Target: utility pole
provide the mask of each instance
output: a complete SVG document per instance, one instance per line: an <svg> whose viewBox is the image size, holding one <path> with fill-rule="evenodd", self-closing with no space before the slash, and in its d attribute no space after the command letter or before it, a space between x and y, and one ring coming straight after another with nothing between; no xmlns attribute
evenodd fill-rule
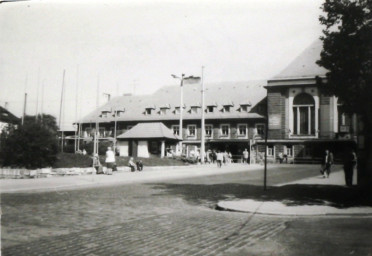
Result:
<svg viewBox="0 0 372 256"><path fill-rule="evenodd" d="M63 111L62 113L63 106L64 90L65 71L64 69L63 74L62 86L61 95L60 105L59 122L59 128L61 132L61 152L63 152L64 134L63 130L62 129L62 117Z"/></svg>
<svg viewBox="0 0 372 256"><path fill-rule="evenodd" d="M22 119L22 126L24 124L24 120L26 115L26 111L27 99L27 93L25 93L24 98L24 105Z"/></svg>
<svg viewBox="0 0 372 256"><path fill-rule="evenodd" d="M201 163L203 164L205 161L205 111L204 92L205 94L204 85L204 66L202 66L201 85L201 93L202 111L201 116L202 114L201 121L201 150L200 154L201 158Z"/></svg>

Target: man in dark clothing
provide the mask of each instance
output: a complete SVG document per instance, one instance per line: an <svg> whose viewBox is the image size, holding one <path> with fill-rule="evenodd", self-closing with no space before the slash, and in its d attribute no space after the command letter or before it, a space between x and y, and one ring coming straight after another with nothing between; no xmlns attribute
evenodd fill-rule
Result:
<svg viewBox="0 0 372 256"><path fill-rule="evenodd" d="M331 172L331 167L333 163L333 154L328 150L326 150L322 162L323 167L322 169L322 173L324 176L324 178L329 178L329 176Z"/></svg>
<svg viewBox="0 0 372 256"><path fill-rule="evenodd" d="M347 186L352 186L352 181L354 169L357 163L357 157L355 152L353 151L349 151L344 157L344 163L345 181Z"/></svg>

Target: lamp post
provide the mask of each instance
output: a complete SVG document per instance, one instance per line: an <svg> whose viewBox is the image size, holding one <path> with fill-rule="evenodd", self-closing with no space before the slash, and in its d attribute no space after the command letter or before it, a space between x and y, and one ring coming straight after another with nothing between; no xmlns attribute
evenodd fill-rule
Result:
<svg viewBox="0 0 372 256"><path fill-rule="evenodd" d="M182 146L183 132L182 128L183 124L182 122L183 122L182 116L183 112L183 82L185 75L186 74L182 74L181 77L181 78L177 76L172 74L171 76L176 79L179 79L180 81L180 112L179 129L179 136L181 140L180 139L179 146L179 151L181 156L182 154Z"/></svg>
<svg viewBox="0 0 372 256"><path fill-rule="evenodd" d="M188 84L196 83L200 81L200 77L189 76L187 77L183 74L179 77L173 74L171 76L176 79L179 79L180 81L181 93L180 98L181 96L180 103L180 113L179 132L179 136L181 140L179 145L180 147L181 155L182 153L182 138L183 140L182 131L182 126L183 102L183 88L184 82Z"/></svg>

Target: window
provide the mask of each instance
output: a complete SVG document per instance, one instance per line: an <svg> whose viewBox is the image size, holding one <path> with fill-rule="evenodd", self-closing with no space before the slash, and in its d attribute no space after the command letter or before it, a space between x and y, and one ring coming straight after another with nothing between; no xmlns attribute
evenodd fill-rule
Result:
<svg viewBox="0 0 372 256"><path fill-rule="evenodd" d="M194 106L192 107L191 108L191 113L196 113L194 114L198 113L198 107Z"/></svg>
<svg viewBox="0 0 372 256"><path fill-rule="evenodd" d="M105 137L105 128L99 128L99 137Z"/></svg>
<svg viewBox="0 0 372 256"><path fill-rule="evenodd" d="M179 136L180 135L179 126L180 125L174 125L172 126L173 134Z"/></svg>
<svg viewBox="0 0 372 256"><path fill-rule="evenodd" d="M301 93L294 98L293 103L293 135L315 135L315 102L312 96L306 93Z"/></svg>
<svg viewBox="0 0 372 256"><path fill-rule="evenodd" d="M212 137L213 135L213 126L211 125L205 125L205 136L208 137Z"/></svg>
<svg viewBox="0 0 372 256"><path fill-rule="evenodd" d="M175 107L175 114L180 114L180 107Z"/></svg>
<svg viewBox="0 0 372 256"><path fill-rule="evenodd" d="M188 125L187 128L188 132L188 136L191 137L196 137L196 125Z"/></svg>
<svg viewBox="0 0 372 256"><path fill-rule="evenodd" d="M286 146L286 151L283 153L285 154L289 157L292 157L293 155L293 146L289 145Z"/></svg>
<svg viewBox="0 0 372 256"><path fill-rule="evenodd" d="M257 135L261 136L262 138L265 134L265 124L256 124Z"/></svg>
<svg viewBox="0 0 372 256"><path fill-rule="evenodd" d="M230 126L226 124L224 124L220 126L221 136L222 137L229 137L230 133Z"/></svg>
<svg viewBox="0 0 372 256"><path fill-rule="evenodd" d="M249 106L247 105L241 105L240 110L242 112L248 112L249 108Z"/></svg>
<svg viewBox="0 0 372 256"><path fill-rule="evenodd" d="M108 114L108 112L102 112L101 115L102 118L107 118Z"/></svg>
<svg viewBox="0 0 372 256"><path fill-rule="evenodd" d="M147 108L145 113L147 114L145 115L151 115L152 109L151 108Z"/></svg>
<svg viewBox="0 0 372 256"><path fill-rule="evenodd" d="M247 125L245 124L239 124L238 127L238 136L241 137L247 137Z"/></svg>
<svg viewBox="0 0 372 256"><path fill-rule="evenodd" d="M230 110L231 106L227 105L226 105L224 106L223 107L223 112L230 112Z"/></svg>
<svg viewBox="0 0 372 256"><path fill-rule="evenodd" d="M167 108L160 108L160 113L161 115L165 115L167 112Z"/></svg>
<svg viewBox="0 0 372 256"><path fill-rule="evenodd" d="M273 156L274 154L274 146L272 145L268 145L267 148L267 156Z"/></svg>
<svg viewBox="0 0 372 256"><path fill-rule="evenodd" d="M207 112L209 113L213 113L214 111L215 106L207 106Z"/></svg>

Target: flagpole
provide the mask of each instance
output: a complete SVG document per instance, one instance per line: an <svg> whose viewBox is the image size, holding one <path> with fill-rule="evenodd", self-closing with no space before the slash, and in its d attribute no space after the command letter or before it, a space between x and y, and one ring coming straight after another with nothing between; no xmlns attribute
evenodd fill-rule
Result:
<svg viewBox="0 0 372 256"><path fill-rule="evenodd" d="M181 87L181 91L180 108L180 114L179 131L179 135L180 139L181 139L179 144L180 146L180 155L182 155L183 149L183 142L182 144L183 136L183 117L183 86L184 74L182 74L180 85Z"/></svg>
<svg viewBox="0 0 372 256"><path fill-rule="evenodd" d="M204 66L202 66L201 85L202 89L201 90L201 94L202 100L201 98L202 104L201 125L201 163L204 164L205 160L205 111L204 92L205 94L204 85Z"/></svg>

